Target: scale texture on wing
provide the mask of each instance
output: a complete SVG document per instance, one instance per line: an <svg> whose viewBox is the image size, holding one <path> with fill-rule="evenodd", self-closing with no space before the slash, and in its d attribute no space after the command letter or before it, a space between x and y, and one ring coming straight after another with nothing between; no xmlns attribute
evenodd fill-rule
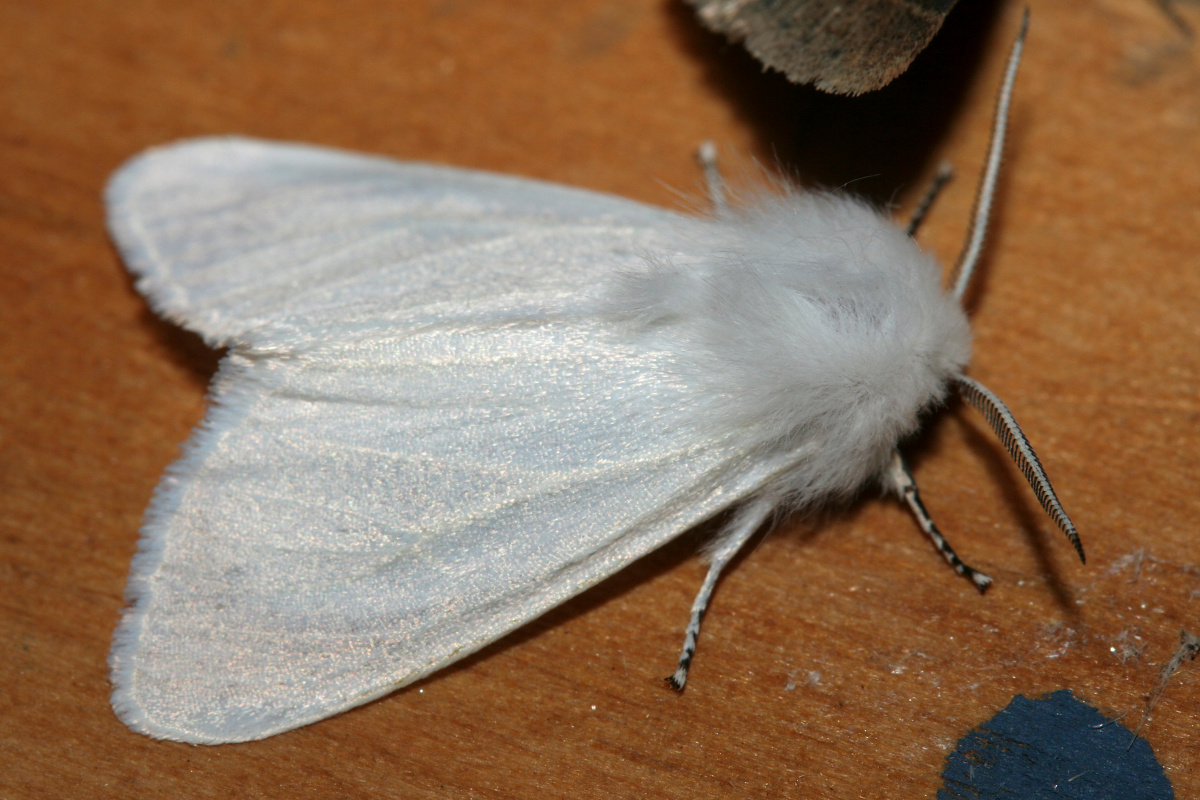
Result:
<svg viewBox="0 0 1200 800"><path fill-rule="evenodd" d="M240 140L208 140L153 152L119 174L110 193L115 237L157 308L231 349L215 381L209 416L157 490L130 577L130 601L111 654L116 710L130 727L157 737L209 743L255 739L315 721L403 686L485 645L769 482L785 465L696 430L688 409L694 392L666 352L625 342L587 289L612 270L639 268L645 252L661 248L666 212L601 195L481 174Z"/></svg>
<svg viewBox="0 0 1200 800"><path fill-rule="evenodd" d="M495 281L501 286L560 267L554 258L520 264L496 262L488 255L511 235L521 235L529 257L540 233L559 247L569 243L572 225L609 231L608 249L627 259L639 242L611 234L626 228L661 228L672 213L616 197L537 181L360 155L324 148L226 137L193 140L151 150L128 163L112 180L107 195L110 226L130 269L139 276L138 287L163 315L203 335L213 344L225 345L260 326L346 303L357 304L372 294L394 304L425 303L424 291L458 292L462 284Z"/></svg>

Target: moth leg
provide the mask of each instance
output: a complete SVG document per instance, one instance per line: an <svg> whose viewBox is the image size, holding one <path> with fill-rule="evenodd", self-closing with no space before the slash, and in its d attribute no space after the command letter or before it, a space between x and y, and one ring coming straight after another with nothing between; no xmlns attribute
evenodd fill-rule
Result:
<svg viewBox="0 0 1200 800"><path fill-rule="evenodd" d="M728 205L725 188L725 184L718 167L717 149L713 141L705 141L699 147L696 156L704 174L707 194L714 216L720 217L725 215L728 210Z"/></svg>
<svg viewBox="0 0 1200 800"><path fill-rule="evenodd" d="M943 188L954 176L953 168L949 161L942 161L939 165L937 172L915 209L906 228L906 232L909 237L913 237Z"/></svg>
<svg viewBox="0 0 1200 800"><path fill-rule="evenodd" d="M722 571L758 529L774 508L773 502L759 498L740 508L716 538L717 546L710 555L710 568L694 601L677 670L667 680L675 690L682 691L686 683L690 665L694 655L701 624L716 585Z"/></svg>
<svg viewBox="0 0 1200 800"><path fill-rule="evenodd" d="M905 460L897 449L885 475L885 484L905 501L924 533L930 538L938 551L957 574L969 578L982 594L993 581L990 577L964 563L957 555L935 524L921 501L915 480Z"/></svg>

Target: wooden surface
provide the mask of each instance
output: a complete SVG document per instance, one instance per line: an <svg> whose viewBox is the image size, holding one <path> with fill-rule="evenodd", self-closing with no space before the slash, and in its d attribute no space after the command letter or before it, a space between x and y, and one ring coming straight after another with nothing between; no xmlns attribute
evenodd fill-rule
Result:
<svg viewBox="0 0 1200 800"><path fill-rule="evenodd" d="M785 524L738 563L719 588L686 694L666 689L690 602L703 574L692 533L480 654L414 687L332 719L258 743L204 748L152 740L128 731L110 712L105 661L142 512L160 475L201 415L217 356L147 311L105 236L101 191L111 170L144 147L187 136L229 132L298 140L549 179L676 207L700 187L691 152L707 136L723 144L732 172L779 160L806 180L852 188L906 211L942 156L960 168L921 236L946 261L957 252L986 141L994 90L1021 4L963 1L911 73L881 93L857 99L830 98L761 73L745 53L702 31L682 4L663 0L590 0L564 4L492 0L219 3L10 0L0 5L0 549L0 764L0 797L811 798L932 798L954 743L1014 697L1065 689L1134 726L1183 625L1200 629L1200 48L1188 46L1150 0L1037 0L1015 106L1007 168L984 274L972 299L977 348L971 372L1006 399L1033 440L1086 542L1089 564L1079 565L976 414L954 403L910 449L928 506L964 557L998 579L985 598L947 570L895 501L868 497L847 512ZM1180 798L1200 796L1200 664L1184 664L1144 729Z"/></svg>

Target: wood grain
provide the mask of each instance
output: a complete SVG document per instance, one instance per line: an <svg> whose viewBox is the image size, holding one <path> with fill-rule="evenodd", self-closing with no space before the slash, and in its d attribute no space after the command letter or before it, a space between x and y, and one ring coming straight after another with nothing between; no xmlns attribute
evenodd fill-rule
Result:
<svg viewBox="0 0 1200 800"><path fill-rule="evenodd" d="M105 235L101 191L112 169L142 148L181 137L226 132L290 139L543 178L677 206L700 187L691 152L707 136L726 147L731 171L754 174L752 159L908 208L943 156L960 168L921 237L949 261L963 230L986 141L994 88L1022 6L1016 2L962 3L911 72L881 92L852 100L791 86L698 25L683 4L661 0L584 0L568 4L469 0L221 3L145 0L100 5L66 0L11 0L0 5L0 623L0 797L811 798L934 797L946 752L1013 697L1069 688L1088 703L1135 721L1183 627L1200 628L1200 57L1147 0L1037 0L1017 97L1005 181L983 278L973 296L977 376L1006 399L1035 443L1088 547L1088 565L1078 565L977 415L955 403L910 448L928 505L963 556L998 579L985 598L943 566L896 502L868 497L848 511L786 523L739 562L720 587L685 695L664 687L702 570L692 533L487 650L417 686L322 723L256 743L202 748L154 741L128 731L110 712L105 661L142 512L160 475L200 417L217 356L146 310ZM1200 796L1196 763L1200 665L1184 664L1144 729L1180 798Z"/></svg>

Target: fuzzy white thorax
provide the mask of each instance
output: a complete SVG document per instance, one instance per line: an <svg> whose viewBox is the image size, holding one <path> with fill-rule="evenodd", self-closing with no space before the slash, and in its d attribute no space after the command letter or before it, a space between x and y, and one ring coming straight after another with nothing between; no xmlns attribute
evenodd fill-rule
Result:
<svg viewBox="0 0 1200 800"><path fill-rule="evenodd" d="M970 332L966 317L954 297L942 293L938 263L867 203L841 194L788 192L763 198L726 214L681 226L679 252L648 255L646 270L620 275L612 306L633 323L637 333L674 352L686 378L697 386L696 425L742 440L748 452L802 448L809 454L770 491L795 508L850 494L881 473L900 439L916 430L921 412L945 397L947 380L963 369L970 355ZM683 253L708 252L701 260Z"/></svg>

